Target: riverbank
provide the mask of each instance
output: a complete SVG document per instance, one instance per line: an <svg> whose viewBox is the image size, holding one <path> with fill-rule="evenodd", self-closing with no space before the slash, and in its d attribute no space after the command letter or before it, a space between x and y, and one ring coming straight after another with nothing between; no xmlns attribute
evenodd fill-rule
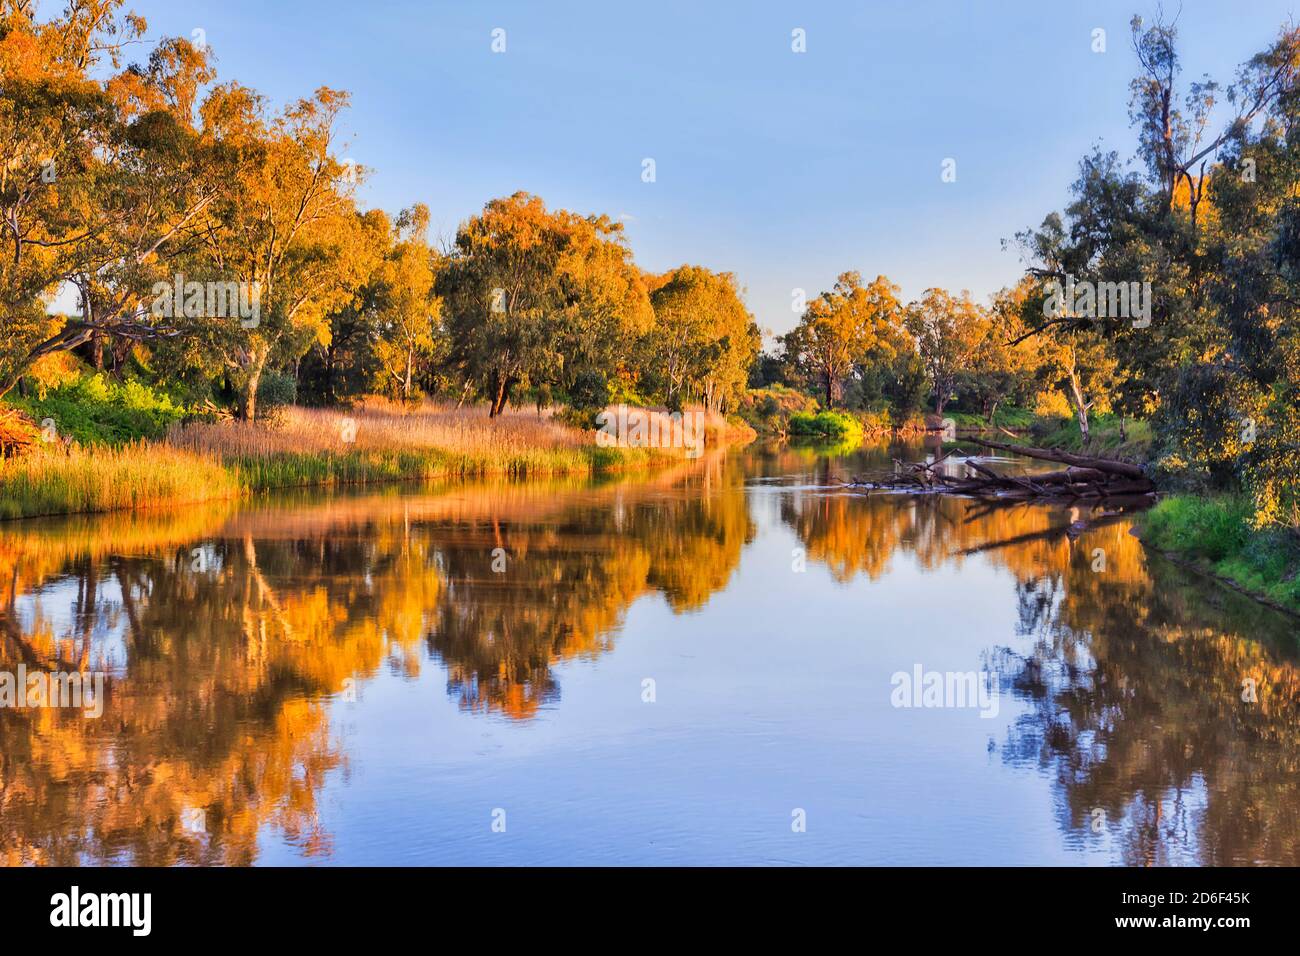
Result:
<svg viewBox="0 0 1300 956"><path fill-rule="evenodd" d="M1252 525L1253 504L1244 497L1175 494L1163 496L1140 520L1138 534L1144 545L1183 565L1208 576L1264 604L1290 614L1300 615L1300 535L1295 528L1279 527L1260 529ZM1103 415L1093 423L1088 443L1083 441L1077 422L1036 422L1031 429L1034 444L1072 451L1084 450L1141 464L1151 473L1158 471L1149 423Z"/></svg>
<svg viewBox="0 0 1300 956"><path fill-rule="evenodd" d="M446 409L431 405L409 410L397 406L369 406L350 411L285 408L273 425L226 422L177 425L161 441L138 440L119 446L64 447L56 443L0 464L0 518L6 519L199 503L279 488L367 484L408 480L492 476L519 478L559 475L589 476L665 466L682 460L683 450L597 446L593 434L535 414L513 413L491 419L480 409ZM743 437L725 428L725 421L709 430L709 444Z"/></svg>
<svg viewBox="0 0 1300 956"><path fill-rule="evenodd" d="M1211 576L1273 607L1300 616L1300 538L1295 529L1281 528L1255 529L1250 522L1252 507L1247 500L1234 497L1207 498L1188 495L1176 495L1165 498L1143 516L1139 533L1144 544L1179 562Z"/></svg>
<svg viewBox="0 0 1300 956"><path fill-rule="evenodd" d="M847 436L881 440L948 435L959 437L1010 436L1030 445L1146 461L1151 451L1153 435L1149 423L1108 413L1092 417L1087 441L1074 416L1046 415L1015 405L1001 405L992 416L949 408L942 414L926 411L900 413L889 408L836 408L828 411L816 398L784 386L751 389L741 401L737 412L761 436L771 438L813 438L840 442Z"/></svg>

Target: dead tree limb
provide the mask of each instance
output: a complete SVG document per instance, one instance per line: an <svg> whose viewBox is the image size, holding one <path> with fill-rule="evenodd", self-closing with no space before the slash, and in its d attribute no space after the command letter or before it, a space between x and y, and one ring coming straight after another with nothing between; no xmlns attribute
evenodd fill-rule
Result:
<svg viewBox="0 0 1300 956"><path fill-rule="evenodd" d="M1058 449L1047 449L1019 446L986 440L981 438L970 438L972 442L982 446L1006 451L1037 459L1057 462L1079 467L1088 468L1133 479L1145 479L1146 475L1140 466L1127 462L1077 454Z"/></svg>
<svg viewBox="0 0 1300 956"><path fill-rule="evenodd" d="M1068 501L1084 499L1091 501L1120 497L1131 498L1149 497L1155 493L1155 485L1137 464L1081 455L1057 449L1024 448L980 439L978 444L1020 454L1036 459L1059 462L1068 465L1061 471L1015 474L1000 472L972 459L965 460L966 472L964 478L947 474L935 467L952 453L932 462L905 462L896 458L894 474L871 479L859 479L848 486L942 494L958 494L1005 501Z"/></svg>

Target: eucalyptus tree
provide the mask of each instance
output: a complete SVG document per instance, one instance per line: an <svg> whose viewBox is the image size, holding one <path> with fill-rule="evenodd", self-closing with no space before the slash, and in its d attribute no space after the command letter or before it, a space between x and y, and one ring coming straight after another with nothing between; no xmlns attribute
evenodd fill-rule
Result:
<svg viewBox="0 0 1300 956"><path fill-rule="evenodd" d="M669 407L678 408L687 397L701 401L707 410L719 412L733 406L743 392L761 343L761 334L743 302L734 276L729 273L716 273L702 267L684 265L657 279L650 297L656 321L643 349L649 380L659 384Z"/></svg>
<svg viewBox="0 0 1300 956"><path fill-rule="evenodd" d="M449 362L490 402L490 416L500 415L515 388L556 384L567 390L582 372L591 370L607 377L618 361L630 359L636 337L649 330L653 317L646 288L623 239L621 225L604 216L585 217L563 210L548 211L540 198L522 192L490 201L482 212L462 224L434 289L442 301L443 326L449 345Z"/></svg>
<svg viewBox="0 0 1300 956"><path fill-rule="evenodd" d="M856 366L867 362L889 360L904 346L901 335L902 309L898 297L899 289L884 276L879 276L868 285L863 285L860 273L848 270L839 276L833 288L810 301L797 327L784 338L787 357L806 378L819 384L827 408L833 408L843 394L844 380Z"/></svg>
<svg viewBox="0 0 1300 956"><path fill-rule="evenodd" d="M183 40L163 41L144 66L121 67L126 45L139 39L147 28L142 18L120 14L121 0L87 0L69 5L60 16L38 22L33 3L9 0L0 4L0 152L6 157L0 173L0 229L9 254L0 258L0 316L6 347L0 359L0 395L10 390L39 357L109 338L139 341L176 333L171 324L155 322L148 310L148 291L224 186L210 146L195 136L190 117L194 91L211 76L207 54ZM80 314L63 320L46 316L48 302L69 285L79 293Z"/></svg>

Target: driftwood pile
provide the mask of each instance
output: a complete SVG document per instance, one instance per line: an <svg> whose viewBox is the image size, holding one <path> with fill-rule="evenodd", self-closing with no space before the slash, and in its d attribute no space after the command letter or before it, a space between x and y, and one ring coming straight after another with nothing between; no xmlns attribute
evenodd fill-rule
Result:
<svg viewBox="0 0 1300 956"><path fill-rule="evenodd" d="M964 460L965 475L949 475L940 466L955 453L955 448L932 462L908 463L895 459L895 473L891 476L852 482L851 486L998 498L1002 500L1037 500L1070 501L1089 499L1129 498L1155 495L1155 485L1138 465L1128 462L1077 454L1061 450L1024 447L971 438L974 443L1036 459L1066 464L1066 468L1057 471L1017 474L1000 473L973 459Z"/></svg>

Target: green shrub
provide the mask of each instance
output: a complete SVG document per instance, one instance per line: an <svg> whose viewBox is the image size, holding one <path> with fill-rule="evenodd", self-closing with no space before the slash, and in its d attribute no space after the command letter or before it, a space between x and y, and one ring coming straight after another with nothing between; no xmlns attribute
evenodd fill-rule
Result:
<svg viewBox="0 0 1300 956"><path fill-rule="evenodd" d="M1186 496L1167 497L1145 515L1145 527L1156 547L1217 561L1236 554L1243 548L1249 535L1248 521L1251 513L1250 503L1243 498L1202 498Z"/></svg>
<svg viewBox="0 0 1300 956"><path fill-rule="evenodd" d="M596 419L604 409L598 408L579 408L568 406L553 415L555 420L567 426L585 431L589 431L600 427Z"/></svg>
<svg viewBox="0 0 1300 956"><path fill-rule="evenodd" d="M824 411L815 414L803 413L792 415L789 421L789 431L792 436L843 443L861 439L863 434L863 426L855 417L844 413L832 411Z"/></svg>
<svg viewBox="0 0 1300 956"><path fill-rule="evenodd" d="M174 404L171 398L137 381L116 382L99 373L82 377L48 390L43 398L17 399L11 402L40 423L51 419L59 436L72 438L80 444L117 446L141 439L158 439L165 435L170 426L185 416L184 408Z"/></svg>

